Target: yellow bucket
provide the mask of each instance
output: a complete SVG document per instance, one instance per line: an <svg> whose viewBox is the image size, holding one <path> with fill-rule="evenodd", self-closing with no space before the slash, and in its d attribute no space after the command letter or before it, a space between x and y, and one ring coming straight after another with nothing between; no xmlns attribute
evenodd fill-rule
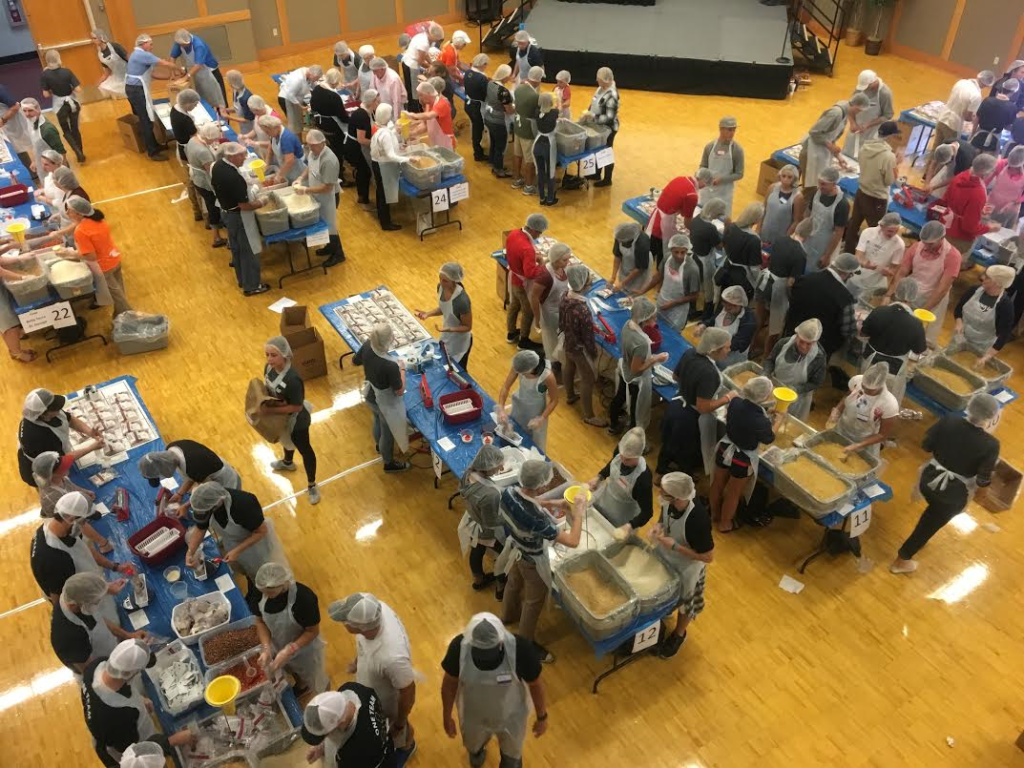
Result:
<svg viewBox="0 0 1024 768"><path fill-rule="evenodd" d="M16 240L19 244L24 244L25 240L25 234L28 228L27 224L23 222L11 222L5 226L5 230L10 234L14 236Z"/></svg>
<svg viewBox="0 0 1024 768"><path fill-rule="evenodd" d="M796 401L798 396L796 392L790 388L786 387L777 387L772 390L777 403L777 411L784 414L792 404Z"/></svg>
<svg viewBox="0 0 1024 768"><path fill-rule="evenodd" d="M260 159L255 159L250 164L250 168L256 175L260 182L265 181L265 174L266 162Z"/></svg>
<svg viewBox="0 0 1024 768"><path fill-rule="evenodd" d="M400 117L396 122L396 126L402 139L406 141L409 139L412 121L406 117Z"/></svg>
<svg viewBox="0 0 1024 768"><path fill-rule="evenodd" d="M922 308L913 310L913 315L919 319L926 326L935 321L937 316L932 312Z"/></svg>
<svg viewBox="0 0 1024 768"><path fill-rule="evenodd" d="M235 701L241 689L241 682L238 678L231 675L222 675L208 683L205 690L205 698L208 704L214 707L219 708L227 715L235 715Z"/></svg>
<svg viewBox="0 0 1024 768"><path fill-rule="evenodd" d="M568 504L573 504L577 496L581 490L586 492L586 500L589 502L592 497L592 493L588 487L581 485L571 485L564 492L563 497Z"/></svg>

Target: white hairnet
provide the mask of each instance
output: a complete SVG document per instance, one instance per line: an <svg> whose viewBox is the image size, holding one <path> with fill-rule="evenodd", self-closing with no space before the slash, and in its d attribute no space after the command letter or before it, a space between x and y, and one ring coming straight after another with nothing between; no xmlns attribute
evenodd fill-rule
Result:
<svg viewBox="0 0 1024 768"><path fill-rule="evenodd" d="M990 174L994 171L997 164L997 158L987 153L978 155L973 161L971 167L972 173L977 176L986 176Z"/></svg>
<svg viewBox="0 0 1024 768"><path fill-rule="evenodd" d="M359 56L364 58L368 56L373 57L375 54L375 48L371 45L364 45L359 48L358 52Z"/></svg>
<svg viewBox="0 0 1024 768"><path fill-rule="evenodd" d="M379 56L372 59L370 63L370 69L384 69L388 68L388 64L386 60Z"/></svg>
<svg viewBox="0 0 1024 768"><path fill-rule="evenodd" d="M319 65L315 64L308 67L306 71L306 76L307 80L320 80L323 76L323 68Z"/></svg>
<svg viewBox="0 0 1024 768"><path fill-rule="evenodd" d="M490 61L490 57L484 53L475 55L471 62L471 66L476 69L482 71L486 69Z"/></svg>
<svg viewBox="0 0 1024 768"><path fill-rule="evenodd" d="M146 43L152 42L152 38L149 34L138 34L135 41L135 47L140 47Z"/></svg>
<svg viewBox="0 0 1024 768"><path fill-rule="evenodd" d="M987 393L978 393L971 397L967 405L966 412L967 419L973 424L984 427L997 418L1000 413L999 403L994 396Z"/></svg>
<svg viewBox="0 0 1024 768"><path fill-rule="evenodd" d="M722 328L712 327L708 327L701 336L698 343L697 348L698 353L706 355L724 347L731 341L731 337L728 331Z"/></svg>
<svg viewBox="0 0 1024 768"><path fill-rule="evenodd" d="M640 427L634 427L629 430L623 435L618 444L619 453L623 458L634 459L640 458L643 454L646 443L646 434L644 429Z"/></svg>
<svg viewBox="0 0 1024 768"><path fill-rule="evenodd" d="M703 205L700 214L701 218L707 221L712 221L720 218L725 215L726 209L725 202L719 198L714 198ZM706 170L710 171L706 168L700 170Z"/></svg>
<svg viewBox="0 0 1024 768"><path fill-rule="evenodd" d="M306 133L305 139L307 144L322 144L326 143L326 138L323 132L318 129L309 129Z"/></svg>
<svg viewBox="0 0 1024 768"><path fill-rule="evenodd" d="M514 42L530 42L530 37L527 31L520 29L515 33L514 38Z"/></svg>
<svg viewBox="0 0 1024 768"><path fill-rule="evenodd" d="M219 123L211 121L200 126L197 131L199 138L208 143L218 142L222 136Z"/></svg>
<svg viewBox="0 0 1024 768"><path fill-rule="evenodd" d="M272 131L278 129L283 128L283 123L281 119L271 114L267 113L258 117L256 122L259 127L266 131Z"/></svg>
<svg viewBox="0 0 1024 768"><path fill-rule="evenodd" d="M1002 92L1006 94L1013 94L1020 90L1021 85L1020 81L1015 78L1009 78L1002 83L1001 88ZM59 64L59 57L58 59L58 66Z"/></svg>
<svg viewBox="0 0 1024 768"><path fill-rule="evenodd" d="M544 69L539 66L532 66L527 73L527 79L531 82L539 82L543 81L545 74Z"/></svg>
<svg viewBox="0 0 1024 768"><path fill-rule="evenodd" d="M227 142L219 146L219 150L221 157L235 157L239 155L247 154L246 148L242 145L236 142ZM250 104L250 109L254 109L253 108Z"/></svg>
<svg viewBox="0 0 1024 768"><path fill-rule="evenodd" d="M358 695L352 691L330 691L315 695L304 710L303 723L307 731L316 736L325 736L335 730L342 721L349 704L359 704Z"/></svg>
<svg viewBox="0 0 1024 768"><path fill-rule="evenodd" d="M228 84L235 90L241 90L244 86L244 76L239 70L230 70L225 73L225 78Z"/></svg>
<svg viewBox="0 0 1024 768"><path fill-rule="evenodd" d="M71 191L81 186L75 172L66 166L62 166L54 170L52 175L55 184L65 191ZM22 99L22 103L27 100Z"/></svg>
<svg viewBox="0 0 1024 768"><path fill-rule="evenodd" d="M73 575L66 581L61 592L61 598L67 603L82 606L93 606L98 604L107 593L108 585L103 576L97 572L81 572Z"/></svg>
<svg viewBox="0 0 1024 768"><path fill-rule="evenodd" d="M993 85L996 79L995 75L992 71L984 70L978 73L977 78L980 84L985 87L989 87Z"/></svg>
<svg viewBox="0 0 1024 768"><path fill-rule="evenodd" d="M885 386L889 372L888 364L884 362L872 364L863 375L861 383L862 386L871 389L879 389Z"/></svg>
<svg viewBox="0 0 1024 768"><path fill-rule="evenodd" d="M274 562L266 562L259 567L255 577L255 584L257 588L262 591L279 587L289 584L293 579L293 575L289 567L286 565Z"/></svg>
<svg viewBox="0 0 1024 768"><path fill-rule="evenodd" d="M494 73L493 79L498 82L503 82L511 76L512 70L508 64L502 64L497 67Z"/></svg>
<svg viewBox="0 0 1024 768"><path fill-rule="evenodd" d="M207 513L228 502L230 498L229 491L216 481L209 481L200 484L193 489L190 499L193 511L200 513Z"/></svg>
<svg viewBox="0 0 1024 768"><path fill-rule="evenodd" d="M584 290L590 278L590 272L589 268L582 264L573 264L566 269L567 280L571 290L578 293Z"/></svg>
<svg viewBox="0 0 1024 768"><path fill-rule="evenodd" d="M549 226L549 221L545 215L538 213L528 215L525 225L526 228L539 232L543 232L547 230Z"/></svg>
<svg viewBox="0 0 1024 768"><path fill-rule="evenodd" d="M379 98L379 92L373 89L368 89L361 94L360 102L363 107L368 107Z"/></svg>
<svg viewBox="0 0 1024 768"><path fill-rule="evenodd" d="M271 338L266 342L266 346L274 347L281 355L283 357L289 360L292 358L292 349L288 341L284 337L279 335Z"/></svg>
<svg viewBox="0 0 1024 768"><path fill-rule="evenodd" d="M630 310L630 319L637 324L642 324L654 318L657 312L657 306L644 296L639 296L633 300Z"/></svg>
<svg viewBox="0 0 1024 768"><path fill-rule="evenodd" d="M615 240L620 243L629 243L635 241L638 237L642 230L639 224L635 222L624 222L617 225L614 230L613 236Z"/></svg>
<svg viewBox="0 0 1024 768"><path fill-rule="evenodd" d="M744 307L748 306L748 297L745 290L740 285L734 285L726 288L721 292L721 300L727 303Z"/></svg>
<svg viewBox="0 0 1024 768"><path fill-rule="evenodd" d="M359 631L372 631L380 625L382 614L382 605L376 597L369 593L355 593L343 599L332 602L328 607L328 614L332 620L342 623Z"/></svg>
<svg viewBox="0 0 1024 768"><path fill-rule="evenodd" d="M879 221L878 226L883 228L891 226L899 226L902 224L902 220L899 214L895 212L890 212L883 215Z"/></svg>
<svg viewBox="0 0 1024 768"><path fill-rule="evenodd" d="M946 227L940 221L932 220L925 223L921 229L919 236L921 241L927 243L932 243L944 239L946 232Z"/></svg>
<svg viewBox="0 0 1024 768"><path fill-rule="evenodd" d="M1015 270L1011 266L997 264L991 266L986 269L985 274L988 278L995 282L999 287L1005 289L1010 287L1016 276Z"/></svg>
<svg viewBox="0 0 1024 768"><path fill-rule="evenodd" d="M39 454L32 462L32 474L37 486L42 487L48 484L52 478L54 470L60 461L60 454L54 451L46 451Z"/></svg>
<svg viewBox="0 0 1024 768"><path fill-rule="evenodd" d="M176 101L177 105L189 111L200 103L200 97L197 91L191 88L184 88L177 94Z"/></svg>
<svg viewBox="0 0 1024 768"><path fill-rule="evenodd" d="M745 399L755 403L762 403L771 397L774 386L772 382L768 377L762 376L758 376L751 379L742 387L741 394Z"/></svg>
<svg viewBox="0 0 1024 768"><path fill-rule="evenodd" d="M1011 150L1007 156L1007 162L1010 167L1017 168L1024 167L1024 145L1018 145Z"/></svg>
<svg viewBox="0 0 1024 768"><path fill-rule="evenodd" d="M57 501L54 508L55 514L65 518L86 518L91 512L91 504L87 497L81 492L76 491L65 494Z"/></svg>
<svg viewBox="0 0 1024 768"><path fill-rule="evenodd" d="M442 265L439 270L439 274L452 281L458 283L463 281L464 277L464 271L461 265L455 262L449 262Z"/></svg>
<svg viewBox="0 0 1024 768"><path fill-rule="evenodd" d="M832 260L831 265L836 271L851 274L857 272L860 268L860 262L854 254L848 253L841 253Z"/></svg>
<svg viewBox="0 0 1024 768"><path fill-rule="evenodd" d="M381 103L375 111L374 116L375 123L379 126L386 126L392 121L393 115L393 106L387 103Z"/></svg>
<svg viewBox="0 0 1024 768"><path fill-rule="evenodd" d="M556 75L556 82L563 82L567 84L571 83L571 73L566 70L560 70Z"/></svg>
<svg viewBox="0 0 1024 768"><path fill-rule="evenodd" d="M512 360L512 368L518 374L526 374L530 373L537 368L540 362L540 358L537 352L530 350L523 350L516 353Z"/></svg>
<svg viewBox="0 0 1024 768"><path fill-rule="evenodd" d="M163 451L152 451L140 457L138 464L140 474L146 479L159 479L172 477L179 468L179 460L177 454L168 450Z"/></svg>
<svg viewBox="0 0 1024 768"><path fill-rule="evenodd" d="M384 355L388 353L394 337L394 331L390 324L386 323L378 323L372 329L369 335L369 342L372 350L380 355Z"/></svg>
<svg viewBox="0 0 1024 768"><path fill-rule="evenodd" d="M706 186L712 184L714 177L714 175L708 167L700 167L695 173L695 179L700 183ZM724 200L722 203L722 212L724 213L725 209Z"/></svg>
<svg viewBox="0 0 1024 768"><path fill-rule="evenodd" d="M614 74L612 69L606 66L598 68L596 75L596 79L603 82L610 82L614 81Z"/></svg>
<svg viewBox="0 0 1024 768"><path fill-rule="evenodd" d="M124 680L130 679L134 674L146 668L150 659L150 651L147 645L138 639L129 639L118 644L111 653L108 659L106 670L109 674L117 679Z"/></svg>
<svg viewBox="0 0 1024 768"><path fill-rule="evenodd" d="M684 249L689 250L693 246L690 238L688 235L681 233L673 234L668 242L667 246L669 250Z"/></svg>
<svg viewBox="0 0 1024 768"><path fill-rule="evenodd" d="M738 122L736 118L732 116L726 116L719 119L719 128L737 128Z"/></svg>
<svg viewBox="0 0 1024 768"><path fill-rule="evenodd" d="M469 642L472 648L483 650L490 650L501 646L504 636L505 628L500 619L492 613L484 612L473 615L463 633L463 640Z"/></svg>
<svg viewBox="0 0 1024 768"><path fill-rule="evenodd" d="M538 102L539 109L543 112L546 112L554 108L554 96L550 93L546 92L540 94Z"/></svg>
<svg viewBox="0 0 1024 768"><path fill-rule="evenodd" d="M468 44L470 41L470 37L465 31L461 30L456 30L453 34L451 39L453 44L459 43L460 44Z"/></svg>
<svg viewBox="0 0 1024 768"><path fill-rule="evenodd" d="M935 162L943 166L952 160L955 153L955 147L951 144L943 144L936 148L933 154L933 158Z"/></svg>
<svg viewBox="0 0 1024 768"><path fill-rule="evenodd" d="M572 254L572 250L567 244L560 242L556 242L548 249L548 261L552 264L569 258Z"/></svg>
<svg viewBox="0 0 1024 768"><path fill-rule="evenodd" d="M64 397L53 393L49 390L40 388L29 391L24 401L22 413L23 417L29 420L36 420L44 413L52 409L62 409L66 401Z"/></svg>
<svg viewBox="0 0 1024 768"><path fill-rule="evenodd" d="M157 743L150 741L142 741L129 746L122 754L119 764L119 768L164 768L166 761L162 747Z"/></svg>
<svg viewBox="0 0 1024 768"><path fill-rule="evenodd" d="M519 473L519 482L522 487L529 490L534 490L542 487L551 481L553 474L553 466L546 461L534 459L531 459L524 462L521 467Z"/></svg>
<svg viewBox="0 0 1024 768"><path fill-rule="evenodd" d="M780 168L777 175L781 177L786 174L795 180L799 178L799 170L797 166L792 164L786 164Z"/></svg>
<svg viewBox="0 0 1024 768"><path fill-rule="evenodd" d="M476 471L485 472L501 468L504 463L504 455L499 447L492 445L483 445L474 458L469 469Z"/></svg>
<svg viewBox="0 0 1024 768"><path fill-rule="evenodd" d="M67 207L82 216L90 216L94 214L95 210L90 201L78 195L73 195L66 202Z"/></svg>
<svg viewBox="0 0 1024 768"><path fill-rule="evenodd" d="M833 184L837 184L840 179L840 174L838 169L833 166L829 166L821 170L818 176L818 180Z"/></svg>
<svg viewBox="0 0 1024 768"><path fill-rule="evenodd" d="M895 301L912 304L917 300L919 293L919 285L915 279L911 277L905 277L898 283L894 293Z"/></svg>
<svg viewBox="0 0 1024 768"><path fill-rule="evenodd" d="M822 324L820 320L816 318L811 318L802 322L795 327L795 334L805 341L810 342L816 342L820 340L822 333Z"/></svg>
<svg viewBox="0 0 1024 768"><path fill-rule="evenodd" d="M662 477L661 484L662 491L673 498L688 501L694 498L696 494L695 484L691 476L682 472L671 472L666 474Z"/></svg>
<svg viewBox="0 0 1024 768"><path fill-rule="evenodd" d="M335 55L340 58L347 56L350 52L350 49L346 41L340 41L335 43L333 50Z"/></svg>
<svg viewBox="0 0 1024 768"><path fill-rule="evenodd" d="M192 39L192 35L185 29L178 29L175 33L173 38L176 43L183 45L187 45L191 43Z"/></svg>

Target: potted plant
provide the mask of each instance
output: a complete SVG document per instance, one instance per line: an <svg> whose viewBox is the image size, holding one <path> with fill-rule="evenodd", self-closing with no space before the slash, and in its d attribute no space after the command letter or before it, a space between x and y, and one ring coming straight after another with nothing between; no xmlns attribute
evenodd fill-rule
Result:
<svg viewBox="0 0 1024 768"><path fill-rule="evenodd" d="M847 0L846 7L846 25L845 40L846 44L855 47L861 46L863 40L863 32L862 28L864 20L864 8L866 0Z"/></svg>
<svg viewBox="0 0 1024 768"><path fill-rule="evenodd" d="M865 45L865 53L875 56L879 54L881 50L883 39L880 35L881 27L882 22L886 15L886 9L895 6L897 0L868 0L869 4L875 9L875 21L873 34L869 36Z"/></svg>

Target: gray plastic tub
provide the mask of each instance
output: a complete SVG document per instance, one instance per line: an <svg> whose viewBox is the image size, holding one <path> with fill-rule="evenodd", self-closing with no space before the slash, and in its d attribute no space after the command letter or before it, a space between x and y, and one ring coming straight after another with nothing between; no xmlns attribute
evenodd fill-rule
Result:
<svg viewBox="0 0 1024 768"><path fill-rule="evenodd" d="M3 283L14 299L18 306L26 306L38 301L44 300L50 296L48 275L42 261L37 257L33 260L33 266L39 271L39 275L27 276L23 279L15 280L4 278ZM17 265L7 267L8 271L23 272Z"/></svg>
<svg viewBox="0 0 1024 768"><path fill-rule="evenodd" d="M266 206L255 211L257 221L260 232L265 236L286 232L290 228L290 224L288 211L275 191L266 196L274 207Z"/></svg>
<svg viewBox="0 0 1024 768"><path fill-rule="evenodd" d="M594 123L581 124L587 135L585 149L589 151L605 147L607 144L611 131L608 127Z"/></svg>
<svg viewBox="0 0 1024 768"><path fill-rule="evenodd" d="M951 363L957 367L984 379L988 390L990 391L1005 384L1013 372L1013 368L1003 361L997 358L990 359L980 371L962 365L951 358L954 354L970 347L965 342L950 344L942 354L948 358Z"/></svg>
<svg viewBox="0 0 1024 768"><path fill-rule="evenodd" d="M741 373L749 371L754 372L756 376L763 376L764 372L763 367L756 362L744 361L727 367L722 371L723 383L730 389L738 391L743 387L734 381L733 377Z"/></svg>
<svg viewBox="0 0 1024 768"><path fill-rule="evenodd" d="M836 466L829 462L825 462L834 472L838 476L860 485L877 475L881 460L872 456L868 451L863 449L855 453L867 463L870 467L867 471L857 474L846 472L842 465ZM853 441L833 430L825 430L803 440L803 447L809 451L814 447L825 442L834 443L844 447L850 445Z"/></svg>
<svg viewBox="0 0 1024 768"><path fill-rule="evenodd" d="M194 665L196 671L202 679L202 674L197 657L193 650L184 644L180 642L181 649L173 653L169 650L179 642L175 641L156 653L154 665L144 671L150 679L157 694L162 710L174 717L178 717L194 709L205 702L203 686L198 689L198 694L194 699L182 706L172 707L168 702L158 681L159 673L176 661L185 661Z"/></svg>
<svg viewBox="0 0 1024 768"><path fill-rule="evenodd" d="M142 353L167 348L169 341L170 323L166 315L156 315L127 310L113 319L112 338L122 355L128 355Z"/></svg>
<svg viewBox="0 0 1024 768"><path fill-rule="evenodd" d="M856 492L856 487L853 482L835 473L828 464L810 452L799 450L787 452L786 459L778 464L774 472L775 486L776 490L799 507L815 517L821 517L834 511L851 499ZM829 499L819 499L811 494L786 474L786 464L804 454L812 461L818 464L837 477L844 484L844 491Z"/></svg>
<svg viewBox="0 0 1024 768"><path fill-rule="evenodd" d="M639 605L639 613L644 614L653 612L659 609L677 603L679 598L680 586L678 573L663 555L660 547L649 547L637 536L633 534L624 541L614 543L603 550L603 554L610 560L628 547L640 549L662 565L665 569L668 577L662 586L650 594L641 594L634 589Z"/></svg>
<svg viewBox="0 0 1024 768"><path fill-rule="evenodd" d="M947 370L964 378L971 384L972 388L969 392L962 394L954 392L945 385L934 378L922 367L918 367L915 371L912 382L919 390L946 408L953 411L963 411L973 395L986 390L988 382L976 373L966 370L942 355L937 355L931 364L937 368Z"/></svg>
<svg viewBox="0 0 1024 768"><path fill-rule="evenodd" d="M587 144L587 134L585 129L577 123L563 119L558 119L555 131L555 140L558 153L564 156L571 156L579 154L585 151Z"/></svg>
<svg viewBox="0 0 1024 768"><path fill-rule="evenodd" d="M593 640L601 640L610 637L629 625L639 613L639 602L633 590L617 571L600 552L591 550L579 556L556 565L553 575L554 586L560 594L562 602L567 612L571 614ZM596 569L604 579L618 587L625 599L621 605L605 615L599 616L592 613L573 592L566 581L566 576L588 568Z"/></svg>
<svg viewBox="0 0 1024 768"><path fill-rule="evenodd" d="M463 174L465 161L463 157L455 151L444 147L435 146L428 149L428 153L436 157L441 163L441 179L449 179Z"/></svg>
<svg viewBox="0 0 1024 768"><path fill-rule="evenodd" d="M407 153L409 157L426 157L436 161L436 165L423 169L417 168L408 163L402 163L401 172L404 179L418 189L430 189L436 186L441 180L442 176L443 164L436 156L424 149L411 151Z"/></svg>
<svg viewBox="0 0 1024 768"><path fill-rule="evenodd" d="M274 714L283 720L286 725L279 734L253 745L257 749L248 749L242 746L207 759L192 759L190 749L177 747L179 763L186 768L210 768L234 760L245 759L253 766L259 766L257 754L276 742L283 736L293 730L286 710L279 695L275 700L273 710ZM244 704L259 697L270 683L265 683L237 696L236 706L240 708ZM186 725L190 730L203 729L215 720L224 716L219 710L214 714L201 720L194 718Z"/></svg>

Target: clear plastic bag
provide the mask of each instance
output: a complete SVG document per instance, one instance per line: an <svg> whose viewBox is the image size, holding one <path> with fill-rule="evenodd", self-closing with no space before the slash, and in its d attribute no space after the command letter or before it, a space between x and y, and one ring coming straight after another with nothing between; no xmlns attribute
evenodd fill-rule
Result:
<svg viewBox="0 0 1024 768"><path fill-rule="evenodd" d="M115 342L150 341L167 336L169 332L169 320L166 316L133 311L127 311L118 315L113 321L112 335Z"/></svg>

